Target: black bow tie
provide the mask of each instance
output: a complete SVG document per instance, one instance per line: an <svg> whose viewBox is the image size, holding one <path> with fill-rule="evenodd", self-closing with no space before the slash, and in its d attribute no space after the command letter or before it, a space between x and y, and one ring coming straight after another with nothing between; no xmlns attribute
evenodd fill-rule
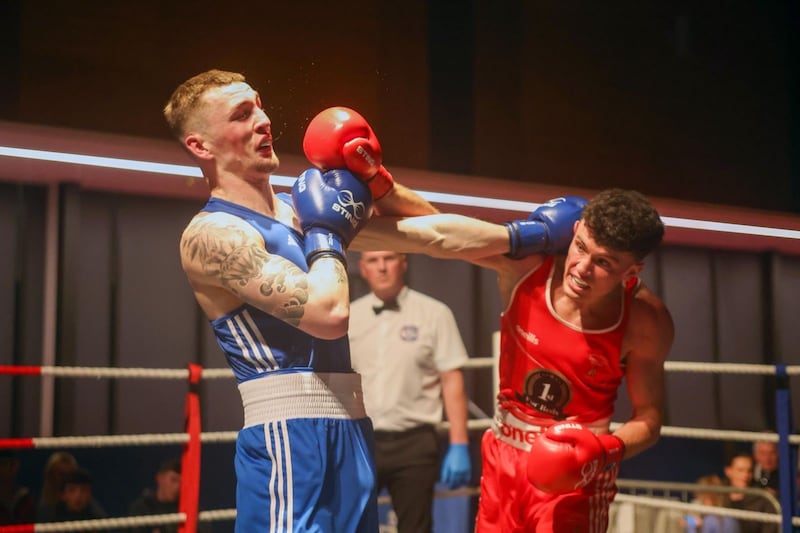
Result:
<svg viewBox="0 0 800 533"><path fill-rule="evenodd" d="M399 306L396 300L390 300L392 301L383 302L383 305L377 306L372 307L375 314L377 315L384 311L388 310L397 311L399 310Z"/></svg>

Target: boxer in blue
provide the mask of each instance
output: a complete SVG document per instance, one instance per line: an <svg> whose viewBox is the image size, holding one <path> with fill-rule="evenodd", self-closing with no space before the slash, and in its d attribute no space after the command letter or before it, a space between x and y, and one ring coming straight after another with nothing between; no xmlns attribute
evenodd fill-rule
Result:
<svg viewBox="0 0 800 533"><path fill-rule="evenodd" d="M199 304L209 320L239 385L244 407L244 427L237 438L235 463L237 478L237 532L279 531L374 532L378 529L371 423L364 413L359 376L352 372L348 346L349 291L345 259L346 248L370 217L374 201L383 214L415 215L436 211L429 203L395 182L381 163L380 145L365 120L355 112L326 112L311 122L304 147L317 167L303 172L289 195L275 193L268 179L280 163L274 148L270 120L263 110L260 96L240 74L214 70L192 77L177 88L164 109L165 118L180 144L196 160L210 189L210 200L185 228L180 244L181 262Z"/></svg>

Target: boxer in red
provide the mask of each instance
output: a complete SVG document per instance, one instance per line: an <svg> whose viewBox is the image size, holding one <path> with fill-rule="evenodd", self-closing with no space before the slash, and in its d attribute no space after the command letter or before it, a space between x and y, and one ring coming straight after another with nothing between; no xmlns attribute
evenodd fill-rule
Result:
<svg viewBox="0 0 800 533"><path fill-rule="evenodd" d="M372 221L354 240L353 249L375 246L445 258L459 258L497 271L504 310L501 317L500 384L493 427L483 435L481 489L476 532L606 532L610 504L616 493L616 477L621 459L640 453L657 442L660 432L664 399L664 363L673 342L674 326L665 304L637 278L646 256L660 244L664 230L659 214L645 198L633 191L610 189L597 194L588 204L576 197L559 198L542 205L527 219L499 225L456 215L442 214L393 220L381 217ZM609 426L618 389L624 377L633 410L628 420L611 435ZM384 226L394 223L394 234Z"/></svg>

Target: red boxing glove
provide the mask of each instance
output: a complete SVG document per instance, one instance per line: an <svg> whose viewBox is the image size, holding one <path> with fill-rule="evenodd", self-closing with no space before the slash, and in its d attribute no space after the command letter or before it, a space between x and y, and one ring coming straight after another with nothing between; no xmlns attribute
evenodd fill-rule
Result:
<svg viewBox="0 0 800 533"><path fill-rule="evenodd" d="M575 491L587 485L603 471L611 468L622 460L624 453L624 444L620 438L609 434L597 435L578 423L560 423L550 427L533 441L529 455L527 467L528 480L540 490L550 493L559 494Z"/></svg>
<svg viewBox="0 0 800 533"><path fill-rule="evenodd" d="M339 169L345 168L368 185L374 200L380 199L390 191L394 185L393 177L382 164L382 153L379 141L365 119L354 110L344 107L332 107L321 112L310 121L303 140L303 149L306 156L311 163L322 170Z"/></svg>

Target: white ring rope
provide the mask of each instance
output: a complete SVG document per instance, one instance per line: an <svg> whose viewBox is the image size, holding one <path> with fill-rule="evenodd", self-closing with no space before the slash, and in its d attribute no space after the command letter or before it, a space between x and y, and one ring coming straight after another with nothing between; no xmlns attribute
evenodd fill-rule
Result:
<svg viewBox="0 0 800 533"><path fill-rule="evenodd" d="M111 529L125 529L137 527L159 526L184 523L187 517L185 513L168 513L164 514L145 515L87 520L79 520L63 522L36 523L34 529L35 533L46 532L60 532ZM236 516L236 509L219 509L219 510L198 511L198 521L205 522L235 520ZM5 527L0 526L0 532Z"/></svg>
<svg viewBox="0 0 800 533"><path fill-rule="evenodd" d="M688 513L694 511L698 514L712 514L720 516L728 516L739 519L769 523L782 523L782 519L781 515L777 514L743 510L717 506L710 506L698 504L686 503L668 499L633 495L618 493L613 501L621 503L629 502L638 505L668 509L680 510ZM800 525L800 517L792 517L792 525Z"/></svg>
<svg viewBox="0 0 800 533"><path fill-rule="evenodd" d="M185 433L167 433L165 434L110 435L82 436L56 437L36 437L32 439L35 448L53 448L68 447L73 448L125 446L157 445L168 444L183 444L189 441L189 435ZM239 431L224 431L222 432L209 432L201 433L200 437L202 443L234 442Z"/></svg>
<svg viewBox="0 0 800 533"><path fill-rule="evenodd" d="M739 488L728 485L713 485L693 483L669 482L639 479L616 479L616 485L621 490L628 490L637 496L640 491L651 497L657 491L668 497L673 493L678 492L686 498L690 493L709 492L724 494L738 493L756 496L767 500L776 513L780 513L780 503L772 493L764 489L755 487Z"/></svg>
<svg viewBox="0 0 800 533"><path fill-rule="evenodd" d="M119 368L74 366L39 366L41 375L58 377L103 378L126 378L167 379L186 380L189 376L189 369ZM777 365L734 363L724 363L677 361L666 361L664 365L665 370L671 372L748 374L761 375L776 375ZM202 379L209 379L232 378L234 373L228 368L202 368ZM464 364L462 368L490 368L494 363L494 359L490 357L472 357ZM795 376L800 375L800 365L785 366L786 374ZM0 375L8 375L8 372L1 372Z"/></svg>
<svg viewBox="0 0 800 533"><path fill-rule="evenodd" d="M169 444L184 444L190 439L187 433L167 433L157 434L107 435L56 437L33 437L34 448L49 448L72 447L76 448L95 447L130 446ZM701 440L716 440L744 442L768 441L779 442L777 433L725 430L715 430L683 427L663 426L661 432L662 436L673 437L684 437ZM224 431L220 432L201 432L201 442L208 443L235 442L239 431ZM491 428L491 418L468 420L468 429L477 431ZM789 444L800 445L800 434L789 435ZM436 428L445 431L450 425L446 422L442 422ZM624 424L612 421L610 429L614 430Z"/></svg>
<svg viewBox="0 0 800 533"><path fill-rule="evenodd" d="M185 513L170 513L172 514L138 516L87 520L79 520L63 522L39 523L35 523L35 533L46 532L79 531L154 526L182 523L187 519Z"/></svg>
<svg viewBox="0 0 800 533"><path fill-rule="evenodd" d="M189 369L183 369L125 368L92 367L41 366L41 375L57 377L102 378L133 378L187 380L189 376ZM233 378L233 372L228 368L203 368L201 378L206 379Z"/></svg>
<svg viewBox="0 0 800 533"><path fill-rule="evenodd" d="M664 367L666 371L681 372L714 373L749 374L776 375L777 365L734 363L695 362L675 361L666 361ZM787 375L800 375L800 366L786 366L786 371Z"/></svg>
<svg viewBox="0 0 800 533"><path fill-rule="evenodd" d="M734 363L696 362L684 361L666 361L664 367L666 371L675 372L718 373L743 374L766 375L776 375L777 365ZM490 367L495 363L492 357L475 357L469 359L467 363L463 365L463 368L483 368ZM800 366L786 366L786 371L787 375L800 375Z"/></svg>

